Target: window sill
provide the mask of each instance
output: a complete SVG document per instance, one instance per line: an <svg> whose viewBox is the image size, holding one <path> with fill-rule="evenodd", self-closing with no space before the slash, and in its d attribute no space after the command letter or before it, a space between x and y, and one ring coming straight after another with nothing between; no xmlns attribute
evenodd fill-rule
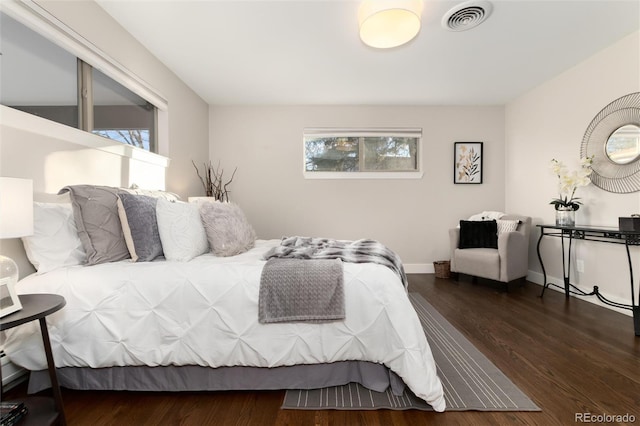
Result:
<svg viewBox="0 0 640 426"><path fill-rule="evenodd" d="M163 167L168 167L170 159L167 157L135 147L117 142L71 127L8 107L4 105L0 105L0 124L4 126L15 128L23 131L48 137L51 137L79 145L99 150L123 157L134 159Z"/></svg>
<svg viewBox="0 0 640 426"><path fill-rule="evenodd" d="M303 174L305 179L385 179L389 180L394 179L421 179L424 173L422 171L410 172L310 172L304 171Z"/></svg>

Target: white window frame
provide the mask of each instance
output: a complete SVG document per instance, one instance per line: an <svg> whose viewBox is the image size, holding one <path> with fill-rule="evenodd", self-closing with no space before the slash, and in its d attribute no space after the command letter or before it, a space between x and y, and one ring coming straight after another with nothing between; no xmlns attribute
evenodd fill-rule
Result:
<svg viewBox="0 0 640 426"><path fill-rule="evenodd" d="M168 166L169 159L166 155L169 151L168 134L168 104L167 99L129 70L58 19L38 4L31 0L1 0L0 10L20 22L116 81L154 105L157 110L157 118L156 153L132 146L114 147L110 143L107 147L103 137L78 129L71 128L65 129L64 125L48 125L49 120L1 105L2 117L2 124L28 131L33 131L33 121L58 133L50 136L65 137L65 140L86 146L119 154L129 158L144 158L153 163Z"/></svg>
<svg viewBox="0 0 640 426"><path fill-rule="evenodd" d="M302 159L303 175L305 179L421 179L424 174L422 170L422 128L305 128L303 132L303 140ZM386 136L409 137L414 137L418 138L418 143L416 156L417 164L417 171L369 171L347 172L313 171L306 171L305 141L307 136L324 137L382 137Z"/></svg>

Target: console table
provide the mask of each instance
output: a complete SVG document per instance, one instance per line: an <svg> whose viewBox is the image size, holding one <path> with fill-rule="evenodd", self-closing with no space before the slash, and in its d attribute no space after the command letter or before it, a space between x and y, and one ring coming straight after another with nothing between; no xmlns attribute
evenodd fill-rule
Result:
<svg viewBox="0 0 640 426"><path fill-rule="evenodd" d="M631 310L633 315L634 332L636 336L640 336L640 287L638 297L638 304L636 303L635 288L632 263L629 246L640 246L640 231L622 231L617 228L611 227L576 226L544 225L537 225L540 229L540 236L537 243L537 253L544 277L544 284L540 297L544 297L545 289L551 286L563 288L547 281L547 276L540 250L541 242L545 236L561 238L564 287L565 296L568 297L572 294L583 296L595 296L605 304L618 308ZM571 252L573 240L593 241L614 244L625 244L629 270L631 297L631 305L610 301L599 292L599 287L595 285L589 294L570 283ZM568 241L568 250L565 256L565 240Z"/></svg>

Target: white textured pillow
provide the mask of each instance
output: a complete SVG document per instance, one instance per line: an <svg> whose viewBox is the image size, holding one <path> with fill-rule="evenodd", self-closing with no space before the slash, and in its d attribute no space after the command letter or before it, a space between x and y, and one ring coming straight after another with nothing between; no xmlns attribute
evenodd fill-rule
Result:
<svg viewBox="0 0 640 426"><path fill-rule="evenodd" d="M255 231L249 223L240 207L233 203L207 202L200 202L200 213L211 249L215 255L224 257L240 254L247 251L253 247L255 243L256 237Z"/></svg>
<svg viewBox="0 0 640 426"><path fill-rule="evenodd" d="M200 216L197 205L183 202L173 202L163 199L158 199L156 207L156 214L159 234L166 260L183 261L188 261L197 256L207 252L209 249L207 238Z"/></svg>
<svg viewBox="0 0 640 426"><path fill-rule="evenodd" d="M78 265L85 263L86 257L81 241L78 235L71 204L49 203L34 202L34 230L32 236L24 237L22 239L28 259L36 269L39 274L51 271L62 267Z"/></svg>
<svg viewBox="0 0 640 426"><path fill-rule="evenodd" d="M516 231L517 228L520 222L519 220L504 220L498 219L497 222L498 235L505 232L509 232Z"/></svg>

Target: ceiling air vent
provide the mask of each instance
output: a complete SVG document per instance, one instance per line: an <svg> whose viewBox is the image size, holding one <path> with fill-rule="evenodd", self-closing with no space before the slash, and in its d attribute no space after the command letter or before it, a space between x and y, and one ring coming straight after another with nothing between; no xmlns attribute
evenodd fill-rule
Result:
<svg viewBox="0 0 640 426"><path fill-rule="evenodd" d="M492 5L489 1L473 0L458 5L447 12L442 19L442 26L448 30L457 31L464 31L475 27L488 18L492 10Z"/></svg>

